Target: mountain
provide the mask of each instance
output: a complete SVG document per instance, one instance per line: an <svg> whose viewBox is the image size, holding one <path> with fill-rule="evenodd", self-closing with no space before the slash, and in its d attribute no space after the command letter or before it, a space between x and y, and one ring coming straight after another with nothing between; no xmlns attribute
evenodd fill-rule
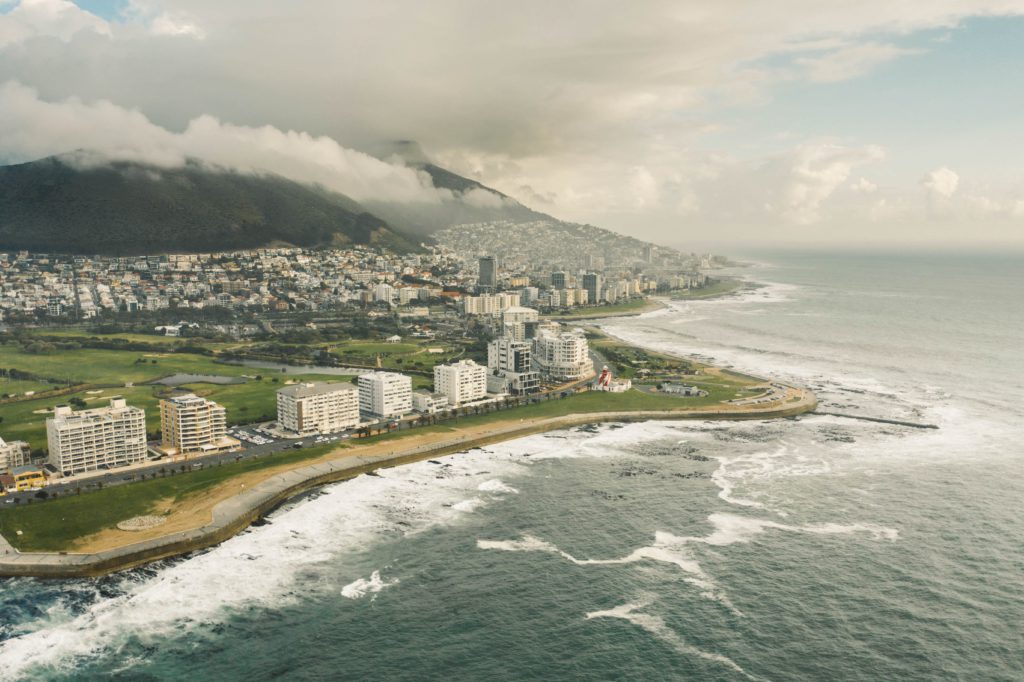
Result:
<svg viewBox="0 0 1024 682"><path fill-rule="evenodd" d="M434 164L415 141L399 140L379 144L365 151L383 160L400 159L404 164L427 174L435 187L452 191L452 198L435 204L406 204L364 201L366 209L386 220L398 230L423 238L429 238L435 233L455 225L491 222L522 223L557 219L527 207L513 198L470 178L462 176Z"/></svg>
<svg viewBox="0 0 1024 682"><path fill-rule="evenodd" d="M363 202L366 208L403 232L423 238L454 225L497 221L526 222L541 220L555 220L550 216L533 210L510 197L473 180L464 177L430 163L411 164L430 176L435 187L451 190L454 198L434 204L407 204L375 202L371 201Z"/></svg>
<svg viewBox="0 0 1024 682"><path fill-rule="evenodd" d="M281 244L304 246L361 244L378 246L401 252L418 250L417 242L348 197L277 176L248 174L215 169L194 162L172 169L127 162L115 162L100 166L81 166L68 157L51 157L35 162L0 167L0 249L23 249L43 252L129 254L217 251Z"/></svg>

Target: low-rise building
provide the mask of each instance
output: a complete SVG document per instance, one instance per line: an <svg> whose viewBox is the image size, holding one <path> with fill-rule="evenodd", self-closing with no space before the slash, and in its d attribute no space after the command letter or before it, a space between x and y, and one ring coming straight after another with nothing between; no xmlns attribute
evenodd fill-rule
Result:
<svg viewBox="0 0 1024 682"><path fill-rule="evenodd" d="M123 466L145 460L147 451L145 413L143 409L128 405L122 397L111 397L109 406L73 412L69 406L57 406L52 417L46 420L50 464L65 475L82 473L102 468Z"/></svg>
<svg viewBox="0 0 1024 682"><path fill-rule="evenodd" d="M358 380L359 400L360 411L365 415L371 417L389 417L400 416L411 411L412 407L412 381L410 377L395 372L370 372L359 376Z"/></svg>
<svg viewBox="0 0 1024 682"><path fill-rule="evenodd" d="M169 455L210 454L231 450L239 446L239 441L227 435L226 409L217 403L193 394L185 394L160 401L162 438L161 451Z"/></svg>
<svg viewBox="0 0 1024 682"><path fill-rule="evenodd" d="M702 397L707 395L707 391L703 390L696 386L671 383L665 383L660 386L660 390L665 393L690 397Z"/></svg>
<svg viewBox="0 0 1024 682"><path fill-rule="evenodd" d="M0 472L7 472L16 467L23 466L29 462L30 454L30 446L25 441L15 441L7 442L0 438Z"/></svg>
<svg viewBox="0 0 1024 682"><path fill-rule="evenodd" d="M13 468L12 473L14 481L14 490L19 491L26 491L36 489L45 486L47 482L43 471L38 467L27 465Z"/></svg>
<svg viewBox="0 0 1024 682"><path fill-rule="evenodd" d="M432 392L421 389L412 392L412 405L414 410L422 414L433 414L447 409L449 405L447 395Z"/></svg>
<svg viewBox="0 0 1024 682"><path fill-rule="evenodd" d="M359 388L349 383L302 383L280 389L277 393L277 419L280 427L299 434L316 433L329 433L356 427L360 422Z"/></svg>
<svg viewBox="0 0 1024 682"><path fill-rule="evenodd" d="M433 368L435 392L447 396L449 404L453 406L458 406L485 398L487 390L487 369L472 360L467 359L448 365L438 365Z"/></svg>

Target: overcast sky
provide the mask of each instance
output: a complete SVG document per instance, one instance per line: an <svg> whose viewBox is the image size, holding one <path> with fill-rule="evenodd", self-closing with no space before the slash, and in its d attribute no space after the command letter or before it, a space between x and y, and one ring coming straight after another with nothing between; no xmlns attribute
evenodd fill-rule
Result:
<svg viewBox="0 0 1024 682"><path fill-rule="evenodd" d="M226 166L271 170L336 188L355 198L431 202L445 198L420 173L364 155L390 140L415 139L433 160L560 218L588 222L657 241L727 247L764 244L957 247L1024 246L1024 1L890 0L667 1L301 0L0 0L0 163L14 163L78 149L173 166L192 156Z"/></svg>

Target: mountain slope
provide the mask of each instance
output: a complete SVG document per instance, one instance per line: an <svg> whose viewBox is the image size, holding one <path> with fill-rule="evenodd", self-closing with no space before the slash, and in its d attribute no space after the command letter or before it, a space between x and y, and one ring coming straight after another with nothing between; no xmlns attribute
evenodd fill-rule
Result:
<svg viewBox="0 0 1024 682"><path fill-rule="evenodd" d="M278 177L222 171L191 163L173 170L122 161L98 167L78 167L57 156L29 163L0 167L0 248L48 252L122 254L215 251L278 244L305 246L367 244L403 251L417 250L416 243L347 197Z"/></svg>
<svg viewBox="0 0 1024 682"><path fill-rule="evenodd" d="M408 204L365 202L366 208L406 233L423 237L429 237L436 232L459 224L505 221L517 223L556 219L548 215L533 210L514 199L477 181L459 175L423 159L408 159L407 163L429 175L435 187L451 190L455 198L435 204Z"/></svg>

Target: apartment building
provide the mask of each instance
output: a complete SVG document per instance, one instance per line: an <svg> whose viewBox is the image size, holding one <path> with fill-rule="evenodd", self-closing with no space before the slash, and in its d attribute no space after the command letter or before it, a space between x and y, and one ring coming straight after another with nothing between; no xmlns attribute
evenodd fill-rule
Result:
<svg viewBox="0 0 1024 682"><path fill-rule="evenodd" d="M544 378L561 381L573 381L582 379L594 373L593 363L589 355L589 347L583 331L579 329L563 330L556 324L545 324L540 327L533 341L532 359L534 366Z"/></svg>
<svg viewBox="0 0 1024 682"><path fill-rule="evenodd" d="M0 438L0 473L5 473L29 463L30 457L30 447L27 442L19 441L15 441L7 442Z"/></svg>
<svg viewBox="0 0 1024 682"><path fill-rule="evenodd" d="M447 397L450 405L457 406L484 398L487 390L487 368L471 360L466 359L449 365L438 365L433 368L434 378L434 391Z"/></svg>
<svg viewBox="0 0 1024 682"><path fill-rule="evenodd" d="M217 403L192 394L185 394L160 401L162 439L161 450L167 455L210 454L231 450L239 445L239 441L227 436L226 409Z"/></svg>
<svg viewBox="0 0 1024 682"><path fill-rule="evenodd" d="M424 389L420 389L412 392L412 403L413 409L422 414L434 414L446 410L449 405L447 396L438 393L430 392Z"/></svg>
<svg viewBox="0 0 1024 682"><path fill-rule="evenodd" d="M602 300L603 284L603 279L601 275L596 273L591 272L584 275L583 280L583 287L588 293L588 301L594 305Z"/></svg>
<svg viewBox="0 0 1024 682"><path fill-rule="evenodd" d="M539 318L538 310L521 306L514 306L505 310L502 314L502 327L503 335L519 341L532 337L535 332Z"/></svg>
<svg viewBox="0 0 1024 682"><path fill-rule="evenodd" d="M356 427L360 422L359 388L349 383L302 383L280 389L277 393L277 419L280 427L299 434L318 433L330 433Z"/></svg>
<svg viewBox="0 0 1024 682"><path fill-rule="evenodd" d="M380 417L389 417L400 416L411 411L412 407L412 381L410 377L395 372L372 372L358 376L359 404L360 410L365 416Z"/></svg>
<svg viewBox="0 0 1024 682"><path fill-rule="evenodd" d="M69 406L59 406L54 409L54 415L46 420L50 464L65 475L79 474L101 468L123 466L145 460L147 451L145 413L143 409L127 405L122 397L111 397L109 406L73 412Z"/></svg>
<svg viewBox="0 0 1024 682"><path fill-rule="evenodd" d="M488 345L488 391L494 393L509 393L519 396L539 389L540 374L533 368L532 357L532 342L525 340L518 340L510 336L506 336L491 341Z"/></svg>
<svg viewBox="0 0 1024 682"><path fill-rule="evenodd" d="M507 293L499 293L495 294L485 294L477 296L467 296L462 299L463 311L466 315L488 315L495 316L512 307L519 305L521 298L519 294Z"/></svg>

